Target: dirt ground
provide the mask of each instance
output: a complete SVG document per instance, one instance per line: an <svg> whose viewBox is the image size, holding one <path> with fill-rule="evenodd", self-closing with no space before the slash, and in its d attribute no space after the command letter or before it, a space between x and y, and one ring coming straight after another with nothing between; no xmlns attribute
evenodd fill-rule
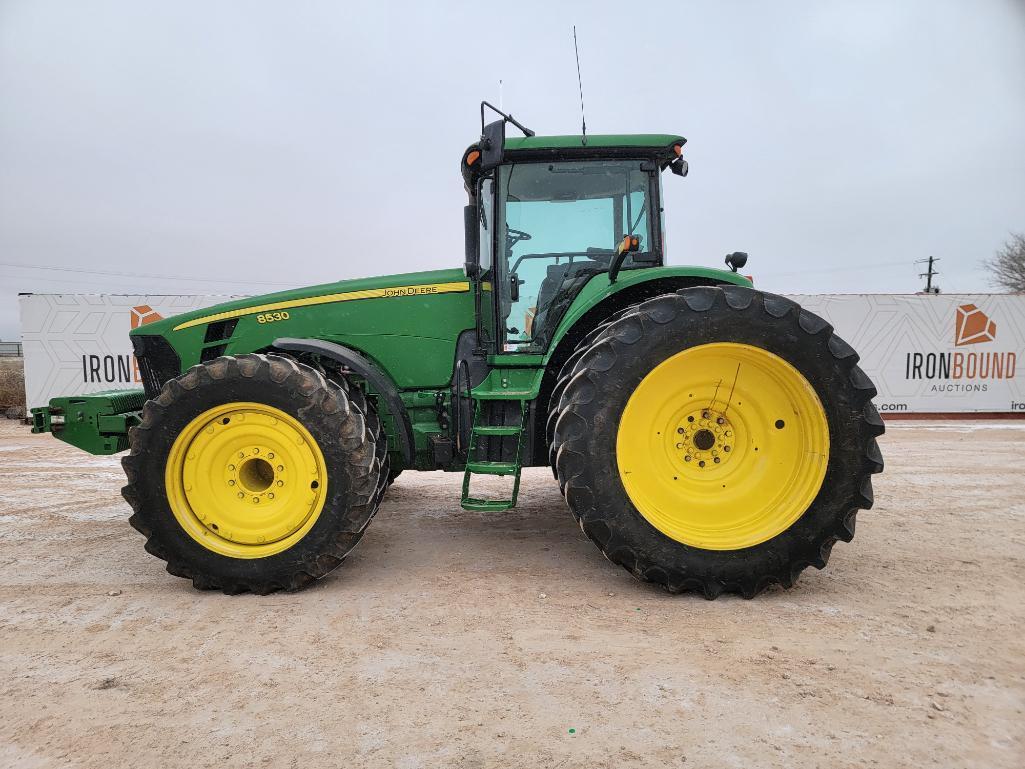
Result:
<svg viewBox="0 0 1025 769"><path fill-rule="evenodd" d="M855 542L836 546L827 570L806 572L795 590L772 590L754 600L669 595L636 581L603 559L575 526L547 469L527 471L519 509L489 516L459 509L459 476L436 473L400 477L364 540L340 570L302 594L230 597L196 592L143 551L141 537L127 525L117 458L92 458L14 423L0 422L0 766L35 767L539 767L1023 767L1025 758L1025 423L893 423L881 442L888 467L876 480L876 509L860 515Z"/></svg>

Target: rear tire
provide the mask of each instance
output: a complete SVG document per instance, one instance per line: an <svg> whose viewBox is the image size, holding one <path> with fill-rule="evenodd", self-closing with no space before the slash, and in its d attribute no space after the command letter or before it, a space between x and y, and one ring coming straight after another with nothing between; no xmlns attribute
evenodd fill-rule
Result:
<svg viewBox="0 0 1025 769"><path fill-rule="evenodd" d="M871 400L876 388L857 365L858 355L824 321L787 299L745 287L695 287L646 301L599 331L576 359L559 393L552 446L559 485L582 529L607 557L643 580L660 584L671 592L694 590L711 599L726 591L751 598L775 582L790 588L807 565L824 568L835 541L853 539L857 510L872 507L871 474L883 471L883 461L875 439L885 428ZM722 508L723 519L742 522L716 531L715 515L699 519L700 525L673 529L654 513L666 513L666 504L656 511L632 489L648 471L634 458L635 477L621 475L630 445L616 440L632 428L627 408L632 396L661 363L698 348L738 350L779 362L780 371L794 370L796 393L804 382L817 396L829 450L818 483L803 487L811 502L805 508L798 493L780 496L779 508L791 503L795 519L758 529L758 485L744 498L752 509ZM711 401L737 421L732 455L719 453L714 467L708 447L709 474L730 470L741 483L747 467L762 473L768 486L791 471L769 442L755 441L743 426L763 417L750 402L747 413L714 390ZM718 475L698 476L690 496L683 492L684 473L697 469L697 462L681 462L678 478L671 473L657 481L678 506L667 513L688 525L696 518L693 508L715 506L719 489ZM814 461L801 452L800 420L816 409L795 409L782 420L772 413L777 428L796 431L795 466ZM689 440L689 434L674 421L666 433L642 430L641 448L671 439ZM745 371L738 393L746 386L753 402L770 388ZM686 393L675 390L665 406L664 413L687 414ZM766 539L731 549L731 537L742 542L743 523ZM699 383L682 389L698 391L703 372L690 369L685 375ZM691 530L711 537L696 546ZM700 414L708 392L694 402ZM674 446L667 441L666 456L672 461ZM690 459L698 459L698 451L683 450ZM652 454L651 466L663 460ZM772 432L771 422L760 430Z"/></svg>
<svg viewBox="0 0 1025 769"><path fill-rule="evenodd" d="M558 407L562 394L572 377L573 370L578 360L583 354L594 342L598 336L604 332L607 327L617 320L636 311L637 305L630 305L612 315L586 334L579 342L567 360L561 366L558 377L549 400L549 409L546 424L546 439L549 450L549 463L554 476L558 479L556 468L556 455L554 443L555 427L558 416Z"/></svg>
<svg viewBox="0 0 1025 769"><path fill-rule="evenodd" d="M158 397L144 404L142 423L130 432L131 451L122 461L128 481L122 492L134 511L129 523L146 537L146 551L166 561L168 573L192 580L197 589L218 589L230 594L250 591L261 594L302 588L336 568L361 537L376 508L380 467L375 455L375 443L362 416L341 387L312 368L285 357L253 354L218 359L193 367L183 375L166 383Z"/></svg>

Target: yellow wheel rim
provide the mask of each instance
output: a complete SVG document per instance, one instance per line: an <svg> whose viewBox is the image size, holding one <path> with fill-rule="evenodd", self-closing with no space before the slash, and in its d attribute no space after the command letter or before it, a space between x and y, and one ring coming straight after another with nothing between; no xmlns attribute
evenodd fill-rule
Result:
<svg viewBox="0 0 1025 769"><path fill-rule="evenodd" d="M760 544L785 531L805 513L822 485L829 457L829 428L821 402L804 376L785 360L761 348L738 343L712 343L683 350L662 362L641 381L623 410L617 435L617 463L622 483L631 501L643 517L663 534L686 545L713 550L736 550Z"/></svg>
<svg viewBox="0 0 1025 769"><path fill-rule="evenodd" d="M319 446L303 425L287 413L262 403L236 402L209 409L192 420L175 440L166 463L165 480L168 501L175 518L188 535L208 550L234 558L262 558L282 552L300 541L316 523L326 500L328 479L325 461Z"/></svg>

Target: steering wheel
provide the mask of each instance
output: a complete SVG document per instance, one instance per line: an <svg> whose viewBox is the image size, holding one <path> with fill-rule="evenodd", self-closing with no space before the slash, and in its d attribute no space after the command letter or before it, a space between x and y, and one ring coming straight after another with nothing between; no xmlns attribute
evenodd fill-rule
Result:
<svg viewBox="0 0 1025 769"><path fill-rule="evenodd" d="M514 228L507 227L507 249L512 249L518 242L530 240L532 239L531 234Z"/></svg>

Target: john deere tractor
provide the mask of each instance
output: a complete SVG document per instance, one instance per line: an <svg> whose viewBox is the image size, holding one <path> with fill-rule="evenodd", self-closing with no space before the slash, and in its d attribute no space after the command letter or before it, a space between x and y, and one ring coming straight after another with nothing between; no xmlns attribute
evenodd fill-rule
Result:
<svg viewBox="0 0 1025 769"><path fill-rule="evenodd" d="M483 126L481 137L459 159L465 190L465 263L457 268L338 282L239 300L150 323L130 333L145 389L57 398L34 412L35 428L96 454L123 452L132 525L146 538L146 550L199 588L261 593L301 588L335 569L358 542L400 472L437 470L463 472L462 508L495 516L515 506L523 466L550 466L573 517L605 556L639 578L675 592L694 590L711 599L726 591L752 597L775 582L790 587L807 566L824 567L836 540L852 540L857 511L872 505L871 475L884 467L876 440L885 428L872 402L876 391L852 350L825 321L786 298L756 290L739 272L748 257L733 252L725 270L665 264L662 181L665 170L685 177L684 138L673 134L537 136L506 114ZM507 476L501 499L479 493L479 476ZM506 138L509 123L525 135Z"/></svg>

